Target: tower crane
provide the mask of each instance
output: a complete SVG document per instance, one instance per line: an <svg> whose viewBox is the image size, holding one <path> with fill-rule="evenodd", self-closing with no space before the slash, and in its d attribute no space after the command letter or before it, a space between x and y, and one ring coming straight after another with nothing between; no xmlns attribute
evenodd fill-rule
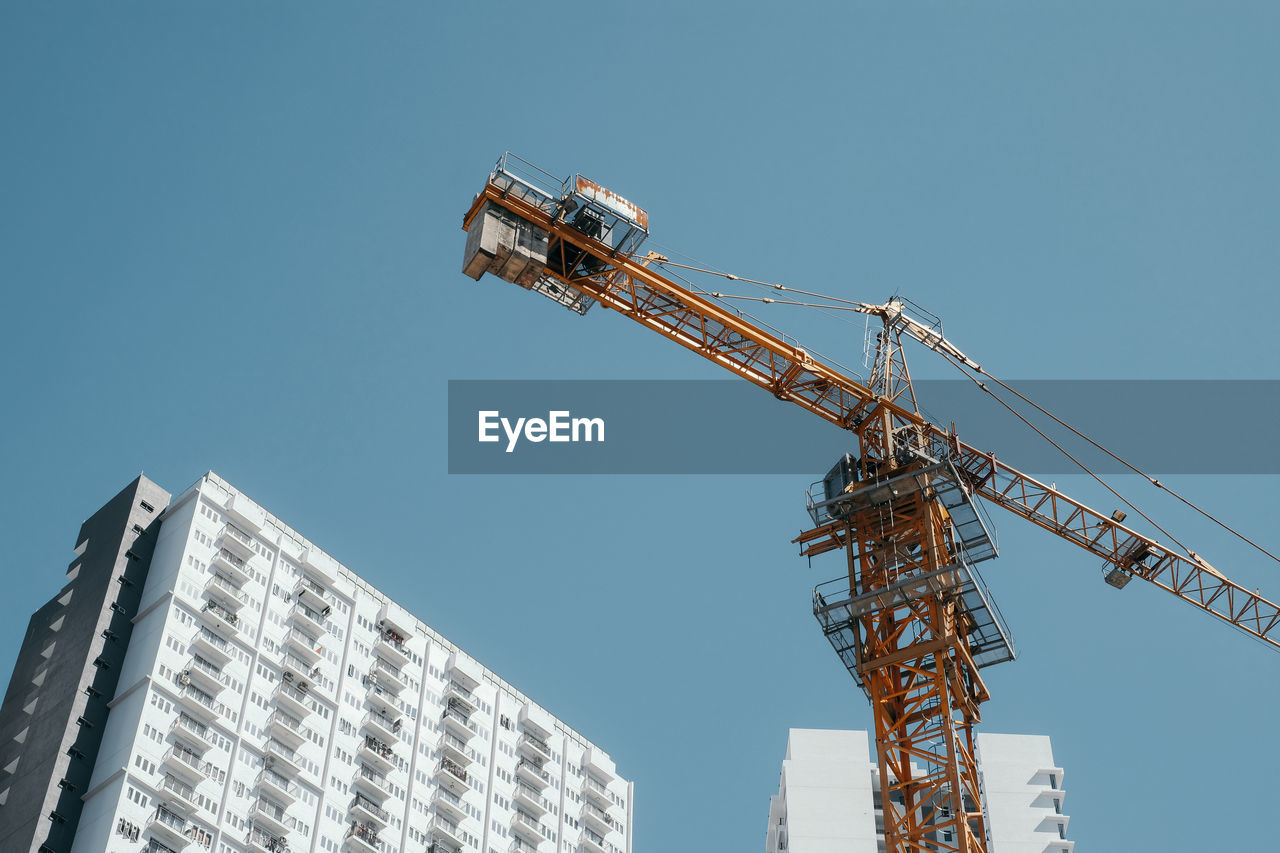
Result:
<svg viewBox="0 0 1280 853"><path fill-rule="evenodd" d="M982 370L942 335L940 324L913 318L902 300L850 306L883 322L875 361L866 384L708 295L660 273L667 257L638 251L648 235L648 216L641 208L580 174L563 181L508 153L500 158L462 220L466 238L463 272L478 280L488 271L584 315L594 304L613 310L775 395L852 433L856 444L807 495L812 526L795 539L804 557L842 551L848 575L814 590L813 611L825 635L871 703L888 852L986 853L989 844L973 744L981 706L990 696L980 670L1015 657L1010 634L976 567L997 553L976 499L1003 508L1103 559L1105 581L1118 589L1137 578L1162 589L1273 647L1280 648L1280 606L1234 583L1192 552L1182 555L1124 524L1124 513L1102 513L959 439L954 430L931 422L920 414L901 346L905 336L965 367Z"/></svg>

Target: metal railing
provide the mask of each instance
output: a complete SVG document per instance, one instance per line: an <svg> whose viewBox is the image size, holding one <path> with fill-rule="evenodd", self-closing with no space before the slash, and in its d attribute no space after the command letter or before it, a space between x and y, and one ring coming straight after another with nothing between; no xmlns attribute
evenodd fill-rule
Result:
<svg viewBox="0 0 1280 853"><path fill-rule="evenodd" d="M390 816L389 812L364 795L357 792L348 808L354 808L358 807L363 809L385 823L389 822Z"/></svg>
<svg viewBox="0 0 1280 853"><path fill-rule="evenodd" d="M445 732L442 737L441 742L441 746L447 745L452 747L463 754L467 754L467 743L461 739L449 732Z"/></svg>
<svg viewBox="0 0 1280 853"><path fill-rule="evenodd" d="M215 700L208 694L202 691L190 684L186 684L179 692L182 697L189 699L219 715L225 714L226 710L226 706L222 703Z"/></svg>
<svg viewBox="0 0 1280 853"><path fill-rule="evenodd" d="M376 848L380 846L380 840L378 836L377 831L372 825L357 823L353 823L347 833L347 837L355 837Z"/></svg>
<svg viewBox="0 0 1280 853"><path fill-rule="evenodd" d="M265 746L265 752L280 757L284 759L292 764L296 764L298 760L296 752L292 749L287 747L279 741L273 738L268 740Z"/></svg>
<svg viewBox="0 0 1280 853"><path fill-rule="evenodd" d="M359 776L372 782L381 790L386 790L389 781L385 775L362 763L360 766Z"/></svg>
<svg viewBox="0 0 1280 853"><path fill-rule="evenodd" d="M380 725L387 730L398 733L402 725L402 718L393 718L383 713L375 711L369 711L363 719L362 725L374 722Z"/></svg>
<svg viewBox="0 0 1280 853"><path fill-rule="evenodd" d="M207 642L214 647L229 654L232 652L229 642L203 626L197 636Z"/></svg>
<svg viewBox="0 0 1280 853"><path fill-rule="evenodd" d="M182 729L195 735L203 741L207 741L209 728L203 723L189 716L185 712L181 712L175 719L171 729Z"/></svg>
<svg viewBox="0 0 1280 853"><path fill-rule="evenodd" d="M297 829L297 818L288 815L284 808L263 798L258 798L250 809L250 815L259 814L267 817L290 830Z"/></svg>
<svg viewBox="0 0 1280 853"><path fill-rule="evenodd" d="M301 723L301 721L286 713L277 709L270 716L267 721L269 725L274 723L278 724L305 739L310 739L311 733L310 728Z"/></svg>
<svg viewBox="0 0 1280 853"><path fill-rule="evenodd" d="M221 548L216 556L243 571L246 567L246 561L225 548Z"/></svg>
<svg viewBox="0 0 1280 853"><path fill-rule="evenodd" d="M545 783L550 785L550 777L549 773L533 762L527 759L521 759L517 765L517 770L524 769L529 772L531 772Z"/></svg>
<svg viewBox="0 0 1280 853"><path fill-rule="evenodd" d="M284 838L275 835L255 826L251 826L246 837L247 843L255 843L272 853L289 853L289 848Z"/></svg>
<svg viewBox="0 0 1280 853"><path fill-rule="evenodd" d="M198 655L194 653L192 659L188 661L187 668L193 670L198 670L210 676L226 687L228 683L227 677L223 675L221 669Z"/></svg>
<svg viewBox="0 0 1280 853"><path fill-rule="evenodd" d="M184 831L187 823L186 819L169 811L163 806L159 806L151 820L162 824L180 833Z"/></svg>
<svg viewBox="0 0 1280 853"><path fill-rule="evenodd" d="M438 769L448 772L464 782L468 781L468 775L466 770L453 761L445 757L441 757Z"/></svg>
<svg viewBox="0 0 1280 853"><path fill-rule="evenodd" d="M362 746L384 759L389 760L394 760L394 751L392 747L377 738L366 735Z"/></svg>
<svg viewBox="0 0 1280 853"><path fill-rule="evenodd" d="M213 589L219 590L221 594L228 596L242 604L248 603L249 598L248 593L243 591L230 580L223 575L215 573L206 585L205 589L206 593Z"/></svg>
<svg viewBox="0 0 1280 853"><path fill-rule="evenodd" d="M549 758L551 755L551 751L547 742L527 732L522 735L521 740L525 743L532 746L540 752Z"/></svg>
<svg viewBox="0 0 1280 853"><path fill-rule="evenodd" d="M292 699L301 705L305 706L307 701L306 693L294 686L282 681L279 684L275 692L276 696L282 694Z"/></svg>
<svg viewBox="0 0 1280 853"><path fill-rule="evenodd" d="M305 648L319 654L320 639L310 635L296 627L292 627L285 635L285 641L291 640Z"/></svg>
<svg viewBox="0 0 1280 853"><path fill-rule="evenodd" d="M233 525L228 524L224 526L223 534L227 535L249 548L253 548L253 542L251 537L246 533Z"/></svg>
<svg viewBox="0 0 1280 853"><path fill-rule="evenodd" d="M168 791L195 805L195 789L190 785L167 773L161 784L161 789Z"/></svg>
<svg viewBox="0 0 1280 853"><path fill-rule="evenodd" d="M274 785L296 799L300 794L300 786L296 783L279 773L269 768L264 768L255 780L255 786L260 785L264 782L268 782Z"/></svg>

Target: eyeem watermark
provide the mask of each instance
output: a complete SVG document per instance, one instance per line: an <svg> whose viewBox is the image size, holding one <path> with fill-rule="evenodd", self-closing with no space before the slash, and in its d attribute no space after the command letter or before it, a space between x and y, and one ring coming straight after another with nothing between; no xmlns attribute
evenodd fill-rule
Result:
<svg viewBox="0 0 1280 853"><path fill-rule="evenodd" d="M549 410L547 419L518 417L513 423L509 418L502 417L500 410L479 410L478 415L478 441L482 443L495 443L501 441L504 433L507 441L505 452L512 453L521 438L534 443L549 441L554 443L581 442L605 442L605 423L602 417L572 417L569 410Z"/></svg>

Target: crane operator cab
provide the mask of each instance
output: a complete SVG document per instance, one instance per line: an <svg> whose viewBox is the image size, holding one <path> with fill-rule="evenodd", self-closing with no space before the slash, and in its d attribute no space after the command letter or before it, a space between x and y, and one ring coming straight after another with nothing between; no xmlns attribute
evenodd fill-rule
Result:
<svg viewBox="0 0 1280 853"><path fill-rule="evenodd" d="M632 257L648 236L648 213L620 196L579 174L560 180L508 152L496 164L483 191L477 195L463 222L468 234L464 252L463 273L478 281L486 272L545 296L579 314L585 314L596 300L568 283L585 279L597 284L607 284L614 260ZM564 233L565 225L587 240L580 241Z"/></svg>

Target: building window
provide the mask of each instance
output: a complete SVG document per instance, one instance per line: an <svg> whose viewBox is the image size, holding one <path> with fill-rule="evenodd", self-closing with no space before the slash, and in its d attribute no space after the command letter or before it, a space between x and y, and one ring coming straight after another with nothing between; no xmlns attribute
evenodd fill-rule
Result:
<svg viewBox="0 0 1280 853"><path fill-rule="evenodd" d="M140 505L142 509L149 513L154 513L154 507L149 503L145 501L140 501Z"/></svg>

